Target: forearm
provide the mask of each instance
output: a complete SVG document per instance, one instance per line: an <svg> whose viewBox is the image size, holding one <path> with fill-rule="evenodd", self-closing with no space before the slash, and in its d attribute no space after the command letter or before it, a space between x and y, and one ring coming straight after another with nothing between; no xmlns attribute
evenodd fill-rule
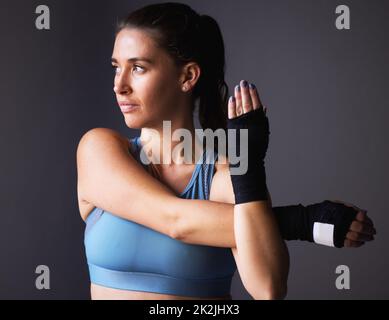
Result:
<svg viewBox="0 0 389 320"><path fill-rule="evenodd" d="M282 238L286 240L299 240L313 242L326 245L335 246L339 248L343 246L346 240L346 236L350 229L351 225L355 218L357 210L342 204L325 201L320 203L304 206L300 205L294 205L271 207ZM194 244L200 244L221 247L237 248L234 233L234 205L227 203L217 202L202 200L188 200L180 199L176 204L175 216L176 226L173 228L183 242ZM332 226L332 233L320 231L315 231L315 224L328 226ZM332 238L334 244L330 244Z"/></svg>
<svg viewBox="0 0 389 320"><path fill-rule="evenodd" d="M289 267L289 255L285 244L281 238L278 227L270 206L266 201L257 201L234 206L234 222L236 245L237 251L239 255L238 264L238 268L240 276L245 287L252 296L256 299L277 299L284 298L286 293L287 279Z"/></svg>
<svg viewBox="0 0 389 320"><path fill-rule="evenodd" d="M234 229L234 205L226 203L204 200L196 200L178 199L173 203L172 208L176 217L176 228L179 239L185 243L230 248L236 248Z"/></svg>
<svg viewBox="0 0 389 320"><path fill-rule="evenodd" d="M203 200L192 200L178 198L170 200L167 206L175 217L176 224L174 228L177 238L186 243L231 248L236 248L236 244L234 228L234 204ZM301 221L295 211L293 206L285 206L281 207L273 207L272 210L278 227L279 227L282 239L292 239L293 232L297 232L298 228L286 228L286 225L298 225ZM271 200L269 196L270 205Z"/></svg>
<svg viewBox="0 0 389 320"><path fill-rule="evenodd" d="M182 242L193 244L199 244L217 247L230 248L236 248L235 234L234 229L234 209L233 196L222 201L190 200L179 199L175 202L174 209L177 223L176 228ZM270 207L272 202L270 194L268 192ZM288 211L286 206L282 212Z"/></svg>
<svg viewBox="0 0 389 320"><path fill-rule="evenodd" d="M190 200L178 198L170 202L171 214L174 214L176 223L175 232L180 240L186 243L231 248L236 248L236 244L234 226L234 204L203 200ZM292 216L294 213L292 206L284 206L282 207L273 207L272 210L278 227L283 226L285 227L280 229L282 238L290 237L290 233L281 220L285 220L288 224L293 218L288 217L287 213L290 212ZM271 199L269 194L269 202L271 206ZM294 224L298 224L300 221L294 221Z"/></svg>

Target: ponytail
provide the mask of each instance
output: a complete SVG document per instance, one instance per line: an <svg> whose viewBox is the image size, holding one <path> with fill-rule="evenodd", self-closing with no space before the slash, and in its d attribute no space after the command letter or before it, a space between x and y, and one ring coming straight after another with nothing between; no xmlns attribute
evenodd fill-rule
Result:
<svg viewBox="0 0 389 320"><path fill-rule="evenodd" d="M225 72L225 51L223 38L219 27L216 21L211 17L203 14L200 19L200 33L204 41L201 46L200 57L200 64L204 71L199 81L199 119L200 123L204 129L209 128L213 130L221 128L226 129L227 108L228 88L224 80Z"/></svg>

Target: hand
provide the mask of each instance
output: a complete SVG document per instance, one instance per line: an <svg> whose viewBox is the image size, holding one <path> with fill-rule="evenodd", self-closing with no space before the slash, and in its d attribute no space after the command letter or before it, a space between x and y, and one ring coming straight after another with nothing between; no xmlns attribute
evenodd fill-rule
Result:
<svg viewBox="0 0 389 320"><path fill-rule="evenodd" d="M370 241L374 240L374 235L376 234L376 230L372 221L367 215L367 211L361 209L351 204L342 201L336 200L330 200L333 202L342 204L349 207L353 208L358 212L354 220L351 224L348 232L345 239L344 244L345 247L350 247L356 248L362 246L366 241Z"/></svg>
<svg viewBox="0 0 389 320"><path fill-rule="evenodd" d="M246 150L239 143L242 129L248 129L247 147L258 154L255 156L250 156L250 160L254 162L263 161L267 152L269 141L269 122L266 113L266 108L264 108L261 102L255 85L251 83L249 84L246 80L242 80L239 85L235 86L234 92L235 96L233 96L229 99L227 129L236 129L236 141L231 140L228 142L235 146L239 145L239 149L244 155ZM242 159L244 156L240 155Z"/></svg>
<svg viewBox="0 0 389 320"><path fill-rule="evenodd" d="M235 196L235 204L239 204L254 201L268 200L266 182L266 176L264 162L269 142L269 122L262 106L255 86L243 80L235 89L235 95L229 99L229 113L227 122L228 134L228 156L229 160L236 159L240 161L230 161L230 173ZM239 152L239 158L236 157Z"/></svg>
<svg viewBox="0 0 389 320"><path fill-rule="evenodd" d="M232 119L247 113L253 110L261 109L262 107L266 115L267 109L262 104L259 97L257 90L254 84L248 84L246 80L242 80L239 85L236 86L234 90L234 99L230 99L228 106L228 118Z"/></svg>

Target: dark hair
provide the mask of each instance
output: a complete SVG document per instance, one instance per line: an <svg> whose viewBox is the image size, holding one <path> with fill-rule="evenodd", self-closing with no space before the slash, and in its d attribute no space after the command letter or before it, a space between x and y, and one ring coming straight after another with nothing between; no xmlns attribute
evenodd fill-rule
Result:
<svg viewBox="0 0 389 320"><path fill-rule="evenodd" d="M199 64L201 71L200 77L193 91L194 102L199 98L199 120L203 129L209 128L213 130L226 127L228 88L224 80L225 70L225 51L223 38L217 22L211 17L207 15L200 15L187 5L180 3L169 2L149 5L132 12L118 24L116 34L125 28L138 28L149 32L159 47L166 50L178 67L192 61Z"/></svg>

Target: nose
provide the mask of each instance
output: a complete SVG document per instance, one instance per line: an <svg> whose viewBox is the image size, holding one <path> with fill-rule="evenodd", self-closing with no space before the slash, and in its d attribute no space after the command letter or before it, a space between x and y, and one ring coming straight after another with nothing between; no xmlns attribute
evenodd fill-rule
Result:
<svg viewBox="0 0 389 320"><path fill-rule="evenodd" d="M123 74L119 76L115 80L114 87L113 89L116 94L119 95L119 94L124 95L129 93L130 91L130 86L127 80L126 79L125 74Z"/></svg>

